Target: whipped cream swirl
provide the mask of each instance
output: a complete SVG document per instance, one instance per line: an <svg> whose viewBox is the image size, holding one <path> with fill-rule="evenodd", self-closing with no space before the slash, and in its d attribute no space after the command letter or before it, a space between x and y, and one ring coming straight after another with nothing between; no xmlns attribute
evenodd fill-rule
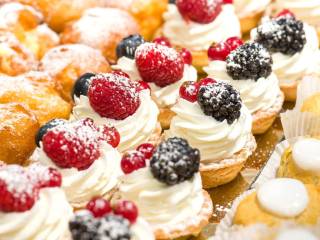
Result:
<svg viewBox="0 0 320 240"><path fill-rule="evenodd" d="M155 238L152 230L148 223L143 219L140 217L138 217L135 223L131 226L131 230L132 234L131 240L154 240Z"/></svg>
<svg viewBox="0 0 320 240"><path fill-rule="evenodd" d="M241 18L243 18L257 13L264 12L264 11L269 4L270 4L271 0L234 0L233 3L237 15Z"/></svg>
<svg viewBox="0 0 320 240"><path fill-rule="evenodd" d="M121 137L120 139L120 143L118 147L119 151L122 152L127 150L132 149L145 142L147 142L150 137L157 129L159 127L157 117L158 119L159 110L156 104L151 99L149 90L144 90L139 93L141 103L139 107L134 114L122 120L116 120L102 117L91 108L88 97L81 95L80 98L75 97L75 101L76 105L73 109L73 116L77 119L87 118L88 117L93 119L96 124L101 125L105 124L109 124L115 127L119 132Z"/></svg>
<svg viewBox="0 0 320 240"><path fill-rule="evenodd" d="M63 240L68 232L68 223L72 215L72 208L67 201L64 192L58 188L45 188L40 191L38 199L30 210L23 212L16 212L8 213L0 212L0 239L5 240L19 240L23 239L42 240L46 239L49 240Z"/></svg>
<svg viewBox="0 0 320 240"><path fill-rule="evenodd" d="M146 220L154 229L165 225L177 225L187 219L191 219L200 212L204 202L204 199L202 191L202 186L200 174L198 173L191 179L178 184L177 185L169 186L161 182L154 178L149 167L146 167L133 172L133 173L123 176L119 187L119 191L121 198L133 201L138 205L140 216Z"/></svg>
<svg viewBox="0 0 320 240"><path fill-rule="evenodd" d="M230 37L236 36L241 37L240 24L235 12L234 8L232 4L226 4L222 6L222 10L215 20L210 23L206 24L200 24L192 21L186 22L179 12L175 4L169 4L167 12L163 15L165 22L163 26L163 35L169 39L172 44L178 46L187 48L194 51L207 51L207 50L213 42L218 42L223 41Z"/></svg>
<svg viewBox="0 0 320 240"><path fill-rule="evenodd" d="M184 71L182 79L172 84L168 85L164 87L160 87L153 83L149 83L150 89L151 87L152 96L155 101L159 107L163 108L164 107L173 105L176 101L179 95L179 89L182 83L186 81L197 81L197 71L193 66L185 64L184 67ZM117 64L112 66L113 69L121 70L129 75L131 80L140 80L142 79L140 75L136 66L135 60L126 57L122 57L118 60Z"/></svg>
<svg viewBox="0 0 320 240"><path fill-rule="evenodd" d="M274 105L280 92L278 80L275 74L273 73L266 78L262 77L256 81L252 79L236 80L232 79L228 74L226 70L226 61L211 61L208 66L204 68L204 71L211 77L219 81L222 81L230 84L236 88L240 92L241 98L243 102L249 110L251 114L255 113L255 112L268 109Z"/></svg>
<svg viewBox="0 0 320 240"><path fill-rule="evenodd" d="M75 207L83 207L93 196L102 196L113 190L118 185L118 178L122 173L120 166L120 159L121 157L119 152L109 144L102 142L100 148L101 156L87 169L80 171L75 168L58 168L51 159L47 156L42 147L42 143L40 143L40 148L36 148L37 155L37 159L41 164L59 169L60 172L63 178L62 187L66 193L69 202Z"/></svg>
<svg viewBox="0 0 320 240"><path fill-rule="evenodd" d="M243 149L251 135L252 121L251 115L248 109L243 105L241 109L241 113L240 118L236 120L230 125L225 120L221 122L217 121L213 117L205 115L197 102L192 103L179 97L178 103L170 109L177 114L171 121L171 125L169 130L165 132L166 137L171 137L176 136L187 139L191 146L200 150L201 156L201 163L206 164L216 163L233 155Z"/></svg>

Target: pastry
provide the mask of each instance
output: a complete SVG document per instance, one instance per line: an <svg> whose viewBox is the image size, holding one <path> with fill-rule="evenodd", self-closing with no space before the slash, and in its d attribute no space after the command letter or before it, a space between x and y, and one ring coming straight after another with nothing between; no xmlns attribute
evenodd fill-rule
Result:
<svg viewBox="0 0 320 240"><path fill-rule="evenodd" d="M177 114L171 121L170 129L164 133L166 137L178 136L187 139L191 146L200 149L201 157L200 171L204 188L209 188L224 184L234 179L239 173L248 157L252 154L256 147L256 142L251 132L252 124L252 118L250 112L242 102L238 92L229 84L222 82L217 82L210 78L202 79L199 83L190 82L182 86L180 89L181 96L176 104L170 109Z"/></svg>
<svg viewBox="0 0 320 240"><path fill-rule="evenodd" d="M80 119L88 117L92 118L97 125L110 124L116 127L120 134L121 140L118 148L120 152L135 148L143 142L157 142L161 134L161 128L157 119L159 111L156 105L150 95L150 91L144 82L140 83L130 80L127 75L121 72L113 72L113 73L90 75L86 75L78 80L76 84L74 93L75 105L73 109L73 115L75 119Z"/></svg>
<svg viewBox="0 0 320 240"><path fill-rule="evenodd" d="M281 90L284 92L286 101L295 101L296 99L297 86L304 76L310 74L310 70L315 68L312 66L319 61L318 40L315 28L298 20L289 12L284 12L275 18L271 19L266 18L258 28L252 30L251 35L252 39L263 45L272 53L273 65L273 70L279 79Z"/></svg>
<svg viewBox="0 0 320 240"><path fill-rule="evenodd" d="M94 123L92 119L86 119L78 121L68 122L61 119L56 119L49 122L40 129L36 139L38 147L34 153L33 160L43 165L57 168L62 173L62 187L66 193L67 198L71 205L76 208L84 207L88 203L92 197L101 195L107 198L114 192L118 182L118 178L122 173L120 167L120 155L116 148L119 141L119 134L115 133L116 129L112 128L111 126L105 125L98 128Z"/></svg>
<svg viewBox="0 0 320 240"><path fill-rule="evenodd" d="M110 66L99 51L85 45L79 44L69 44L65 45L61 45L51 49L45 54L40 63L39 68L42 71L46 72L52 76L57 85L57 88L65 100L71 101L72 91L73 86L76 80L83 74L89 72L107 72L110 70Z"/></svg>
<svg viewBox="0 0 320 240"><path fill-rule="evenodd" d="M32 239L36 240L45 239L50 239L63 240L68 232L68 224L69 220L72 216L72 208L68 203L64 193L61 188L61 174L55 169L36 165L32 165L26 168L16 165L8 165L6 166L0 166L0 184L1 188L0 209L0 238L4 240L11 240Z"/></svg>
<svg viewBox="0 0 320 240"><path fill-rule="evenodd" d="M41 125L50 120L54 118L68 118L70 114L71 108L70 104L64 101L59 95L55 88L54 82L52 80L49 75L42 72L28 72L28 73L14 77L4 76L5 75L0 76L0 103L19 103L26 106L35 114Z"/></svg>
<svg viewBox="0 0 320 240"><path fill-rule="evenodd" d="M278 178L269 181L261 186L243 199L237 207L233 220L233 224L237 225L248 226L254 224L261 223L270 226L278 226L285 221L293 221L302 225L315 225L319 219L320 213L320 208L318 204L320 196L314 185L310 184L305 185L301 182L297 180L288 178Z"/></svg>
<svg viewBox="0 0 320 240"><path fill-rule="evenodd" d="M139 32L139 27L134 18L127 12L119 9L111 8L93 8L85 11L80 19L69 24L64 30L61 36L61 43L81 43L99 49L106 58L111 62L116 61L116 46L121 39L131 34L135 34Z"/></svg>
<svg viewBox="0 0 320 240"><path fill-rule="evenodd" d="M217 44L209 48L208 53L210 60L209 65L203 69L208 75L218 81L222 81L230 84L236 88L240 93L243 102L249 110L253 118L253 123L252 130L253 134L262 134L271 126L281 109L284 101L284 96L279 87L279 82L276 75L272 71L272 59L270 54L263 46L258 43L243 43L241 39L233 37L223 42Z"/></svg>
<svg viewBox="0 0 320 240"><path fill-rule="evenodd" d="M164 24L162 30L162 35L168 38L173 45L182 48L186 48L191 51L193 58L193 65L202 71L202 68L208 64L207 50L213 42L221 42L229 37L236 36L240 37L241 34L239 21L235 13L234 6L228 1L215 0L211 1L177 0L175 4L173 3L169 4L167 12L164 15Z"/></svg>
<svg viewBox="0 0 320 240"><path fill-rule="evenodd" d="M106 0L105 7L113 7L122 9L127 11L134 16L135 20L136 20L140 27L140 32L146 40L151 40L153 36L156 31L161 25L163 22L162 14L163 15L167 8L168 0L124 0L120 1L114 0Z"/></svg>
<svg viewBox="0 0 320 240"><path fill-rule="evenodd" d="M190 147L186 140L179 138L170 138L157 146L151 155L150 162L145 156L135 152L131 152L124 156L121 163L123 170L127 174L120 178L119 192L118 194L121 199L126 199L134 202L139 209L140 216L146 220L150 225L155 235L156 239L174 239L199 234L203 227L207 225L212 212L212 202L207 192L202 189L201 178L199 172L199 167L200 155L199 150Z"/></svg>
<svg viewBox="0 0 320 240"><path fill-rule="evenodd" d="M22 105L14 103L9 103L7 104L0 104L0 116L1 120L0 127L0 160L5 163L10 164L24 164L33 152L35 148L34 139L36 134L39 127L39 123L34 114L33 114Z"/></svg>
<svg viewBox="0 0 320 240"><path fill-rule="evenodd" d="M120 70L128 74L132 80L140 81L141 80L148 82L151 89L151 93L154 100L160 108L159 120L163 128L168 129L171 120L174 115L170 108L177 100L179 93L179 88L184 81L197 81L197 71L191 64L191 57L190 52L185 49L179 53L169 46L157 43L144 43L142 36L134 35L124 39L118 44L117 51L118 59L117 64L112 66L115 69ZM189 58L185 57L188 53Z"/></svg>

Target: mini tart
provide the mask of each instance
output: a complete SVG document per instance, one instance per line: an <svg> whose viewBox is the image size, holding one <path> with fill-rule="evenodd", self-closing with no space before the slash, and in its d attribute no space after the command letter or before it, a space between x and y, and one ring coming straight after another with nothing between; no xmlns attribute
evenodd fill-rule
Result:
<svg viewBox="0 0 320 240"><path fill-rule="evenodd" d="M302 104L301 109L302 112L310 112L315 114L320 115L320 93L317 93L305 99Z"/></svg>

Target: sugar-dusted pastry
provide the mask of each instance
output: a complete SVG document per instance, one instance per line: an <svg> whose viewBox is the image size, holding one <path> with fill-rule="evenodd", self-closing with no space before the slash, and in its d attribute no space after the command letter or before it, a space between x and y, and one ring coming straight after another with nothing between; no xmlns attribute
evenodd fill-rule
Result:
<svg viewBox="0 0 320 240"><path fill-rule="evenodd" d="M122 40L117 47L117 52L118 58L117 64L112 66L115 69L120 70L128 74L132 80L138 81L142 80L148 83L151 89L151 94L154 100L160 108L160 114L159 119L163 128L168 128L171 120L174 114L170 109L171 106L176 103L179 93L179 88L184 81L197 81L197 71L191 64L192 58L190 52L185 49L179 52L169 46L162 45L165 44L169 45L170 43L164 43L160 41L160 43L144 43L144 40L138 35L133 35Z"/></svg>
<svg viewBox="0 0 320 240"><path fill-rule="evenodd" d="M135 148L143 142L157 142L161 134L161 128L158 119L159 110L155 102L151 99L150 92L146 83L133 81L124 72L114 72L105 74L86 74L76 82L74 94L75 104L73 111L74 118L79 119L90 117L99 125L110 124L116 127L120 134L121 138L120 144L118 148L120 152Z"/></svg>
<svg viewBox="0 0 320 240"><path fill-rule="evenodd" d="M119 135L116 129L110 126L106 125L99 127L95 125L92 119L84 119L79 121L67 122L61 119L56 119L49 122L40 129L36 139L38 147L34 153L33 160L43 165L57 168L62 173L62 187L66 193L69 202L76 208L84 207L90 200L93 196L105 196L107 199L114 192L118 182L118 178L122 173L120 167L120 155L116 148L119 143Z"/></svg>
<svg viewBox="0 0 320 240"><path fill-rule="evenodd" d="M233 224L236 225L248 226L254 224L261 223L270 226L278 226L285 221L293 221L302 225L313 225L317 224L320 214L320 207L318 203L320 199L319 193L314 185L310 184L305 185L301 182L297 180L288 178L278 178L269 181L259 187L258 189L247 196L241 201L237 207L233 220Z"/></svg>
<svg viewBox="0 0 320 240"><path fill-rule="evenodd" d="M177 102L171 109L176 115L171 122L170 129L165 132L166 137L171 137L175 136L187 139L191 146L200 150L201 158L200 171L204 188L210 188L229 182L235 178L242 168L245 162L255 149L256 145L255 140L251 132L252 126L252 118L250 113L246 106L242 103L239 92L229 84L222 82L217 82L211 78L201 79L199 83L193 82L188 82L180 88L180 97Z"/></svg>
<svg viewBox="0 0 320 240"><path fill-rule="evenodd" d="M233 36L240 36L241 34L239 21L236 15L232 1L212 0L213 1L205 0L201 1L193 0L177 0L176 3L169 4L167 12L164 15L164 24L162 30L163 36L167 37L174 46L186 48L192 52L193 60L193 65L202 70L202 67L208 64L207 50L213 42L219 42Z"/></svg>
<svg viewBox="0 0 320 240"><path fill-rule="evenodd" d="M56 169L45 167L38 165L31 165L26 168L16 165L4 165L0 167L0 233L0 239L7 240L14 240L29 239L38 240L47 239L64 240L68 233L68 223L72 216L72 208L67 201L65 194L61 188L61 175Z"/></svg>
<svg viewBox="0 0 320 240"><path fill-rule="evenodd" d="M88 237L85 239L99 239L120 240L118 239L127 240L154 240L155 238L150 226L144 219L140 217L139 211L137 207L133 202L125 200L117 201L116 203L112 204L108 201L100 197L94 197L87 205L85 210L77 211L69 223L69 227L71 234L71 239L76 240L83 239L83 235Z"/></svg>
<svg viewBox="0 0 320 240"><path fill-rule="evenodd" d="M253 134L262 134L271 126L282 107L284 100L284 95L279 87L279 82L277 76L272 70L272 61L271 54L261 44L252 42L244 43L238 37L232 37L209 48L208 53L210 60L209 65L203 69L209 76L219 81L223 81L232 85L239 91L243 102L249 110L253 118L253 124L252 128Z"/></svg>
<svg viewBox="0 0 320 240"><path fill-rule="evenodd" d="M314 70L314 65L319 62L318 38L315 28L297 19L289 12L285 11L275 18L270 19L266 18L258 28L252 30L251 35L252 39L263 45L272 53L273 65L273 69L279 80L281 88L285 95L285 99L288 101L295 101L296 98L297 86L304 76L310 74L310 70Z"/></svg>
<svg viewBox="0 0 320 240"><path fill-rule="evenodd" d="M103 55L97 50L82 44L68 44L66 45L61 45L51 49L45 54L40 63L39 69L47 73L52 76L57 85L58 90L62 95L65 100L71 101L72 91L73 86L76 80L83 74L89 72L107 72L111 69L108 63L104 58Z"/></svg>
<svg viewBox="0 0 320 240"><path fill-rule="evenodd" d="M1 120L0 125L0 161L9 164L24 164L30 156L34 150L35 146L34 139L39 127L39 123L34 114L33 114L21 104L11 103L6 104L0 104L0 116Z"/></svg>
<svg viewBox="0 0 320 240"><path fill-rule="evenodd" d="M93 8L85 11L80 19L71 23L66 27L61 36L61 43L81 43L99 49L108 60L112 62L116 61L116 47L119 41L130 34L137 34L139 31L139 27L134 18L127 12L120 9L112 8Z"/></svg>
<svg viewBox="0 0 320 240"><path fill-rule="evenodd" d="M191 147L186 140L179 138L171 138L159 144L149 156L140 153L139 151L129 152L123 156L121 164L123 171L127 174L120 178L119 193L121 199L133 201L139 209L139 215L149 223L155 235L156 239L175 239L192 235L196 236L207 225L212 212L212 202L207 192L202 189L201 178L199 173L200 155L199 150Z"/></svg>
<svg viewBox="0 0 320 240"><path fill-rule="evenodd" d="M49 75L42 72L28 72L28 73L14 77L5 76L5 75L0 76L0 103L18 103L22 104L26 106L35 114L41 125L50 120L54 118L69 118L71 108L70 104L63 100L58 93L55 86L54 82Z"/></svg>

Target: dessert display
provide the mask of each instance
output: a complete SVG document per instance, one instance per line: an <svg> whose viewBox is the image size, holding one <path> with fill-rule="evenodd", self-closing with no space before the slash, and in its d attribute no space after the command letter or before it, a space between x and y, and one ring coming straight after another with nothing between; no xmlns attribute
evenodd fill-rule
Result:
<svg viewBox="0 0 320 240"><path fill-rule="evenodd" d="M123 157L121 165L125 175L120 178L119 193L119 198L129 200L134 202L139 209L140 216L146 220L150 225L155 235L156 239L175 239L181 237L186 237L192 235L197 236L202 228L207 225L212 211L212 203L207 192L202 189L201 179L199 171L200 159L200 154L199 150L191 147L185 139L176 138L170 138L162 142L152 151L142 151L129 152Z"/></svg>
<svg viewBox="0 0 320 240"><path fill-rule="evenodd" d="M116 59L116 47L119 41L130 34L137 34L139 31L139 27L134 18L127 12L119 9L111 8L93 8L85 11L80 19L67 25L61 35L61 43L81 43L100 50L107 59L113 63Z"/></svg>
<svg viewBox="0 0 320 240"><path fill-rule="evenodd" d="M237 18L232 1L212 0L214 1L205 0L201 1L191 0L176 0L178 1L173 1L169 4L167 12L164 13L164 24L161 31L162 35L168 38L173 45L180 48L186 48L191 51L193 58L193 65L200 69L208 63L208 59L206 52L212 42L218 42L226 40L229 37L241 35L239 19Z"/></svg>
<svg viewBox="0 0 320 240"><path fill-rule="evenodd" d="M176 113L171 122L170 129L165 132L166 137L172 137L177 136L187 139L191 146L200 150L201 158L200 171L204 187L209 188L224 184L233 180L239 173L248 157L252 154L256 147L255 140L251 132L252 126L252 117L247 107L243 104L238 91L229 84L222 82L217 82L213 79L209 78L204 78L199 83L193 82L188 82L180 88L181 95L176 105L172 106L172 111Z"/></svg>
<svg viewBox="0 0 320 240"><path fill-rule="evenodd" d="M265 19L260 26L259 26L250 33L253 40L261 44L265 47L272 53L273 65L273 70L279 79L281 90L284 92L286 101L296 101L296 96L297 86L304 76L312 73L310 71L314 69L313 65L318 63L319 54L318 51L318 38L315 28L297 19L291 12L283 11L277 17L270 19Z"/></svg>
<svg viewBox="0 0 320 240"><path fill-rule="evenodd" d="M252 130L253 134L261 134L267 131L273 123L281 109L284 101L284 96L279 87L278 79L276 75L272 70L272 58L267 49L260 44L251 42L243 43L242 40L236 37L231 37L225 41L212 46L208 50L208 54L210 61L209 65L203 69L208 75L218 81L222 81L230 84L236 88L240 93L243 103L249 110L253 118Z"/></svg>
<svg viewBox="0 0 320 240"><path fill-rule="evenodd" d="M0 168L0 190L1 194L0 203L0 238L5 240L34 239L64 239L68 231L68 222L72 215L72 208L68 203L64 193L61 189L61 176L57 169L45 167L38 165L31 165L26 168L16 165L2 165Z"/></svg>
<svg viewBox="0 0 320 240"><path fill-rule="evenodd" d="M151 94L154 100L160 108L159 120L163 128L167 129L174 114L170 109L176 102L179 95L179 88L184 81L197 81L197 70L191 65L192 57L189 51L185 49L178 52L170 46L170 43L163 38L157 38L154 43L145 43L143 38L138 35L132 35L122 40L117 47L117 52L118 58L117 64L112 66L115 69L120 70L128 74L132 80L139 81L143 80L148 83L151 90Z"/></svg>
<svg viewBox="0 0 320 240"><path fill-rule="evenodd" d="M99 195L110 198L116 187L118 182L118 178L122 173L120 167L120 155L116 148L120 141L119 134L115 128L108 125L104 125L99 127L95 125L92 119L87 118L83 120L68 122L61 119L55 119L49 122L40 128L36 138L36 143L38 147L34 154L33 160L43 165L57 168L61 172L62 178L62 187L66 194L68 200L73 207L80 208L86 205L92 197Z"/></svg>
<svg viewBox="0 0 320 240"><path fill-rule="evenodd" d="M159 110L157 106L151 98L149 89L146 83L133 81L124 72L111 72L113 73L91 75L87 75L77 81L74 94L75 104L73 111L73 115L75 119L81 119L89 117L93 119L97 125L110 124L118 129L121 137L118 148L120 152L136 148L142 143L147 142L155 143L159 140L161 133L161 128L158 119Z"/></svg>

